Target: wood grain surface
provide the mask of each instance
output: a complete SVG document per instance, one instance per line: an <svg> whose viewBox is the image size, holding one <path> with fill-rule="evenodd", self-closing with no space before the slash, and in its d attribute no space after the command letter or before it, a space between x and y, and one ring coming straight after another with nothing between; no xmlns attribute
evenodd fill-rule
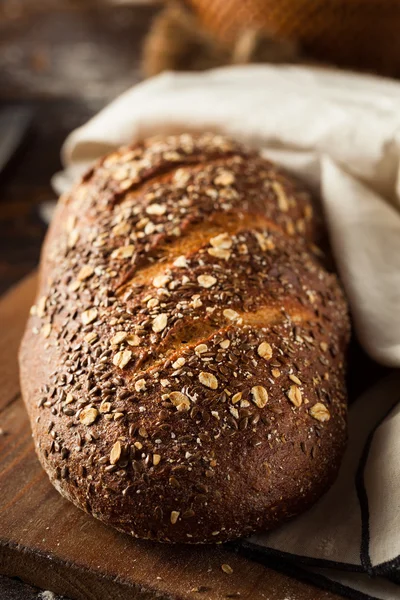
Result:
<svg viewBox="0 0 400 600"><path fill-rule="evenodd" d="M0 574L17 576L28 582L78 600L169 599L178 600L239 598L243 600L323 600L333 600L337 596L302 583L240 556L224 546L172 546L138 541L112 530L79 510L60 496L50 484L35 455L27 416L19 393L16 357L19 342L36 284L35 276L31 276L6 295L0 303L0 321L2 328L0 343L0 418L1 422L0 453ZM225 573L220 567L227 563L234 571L230 574Z"/></svg>

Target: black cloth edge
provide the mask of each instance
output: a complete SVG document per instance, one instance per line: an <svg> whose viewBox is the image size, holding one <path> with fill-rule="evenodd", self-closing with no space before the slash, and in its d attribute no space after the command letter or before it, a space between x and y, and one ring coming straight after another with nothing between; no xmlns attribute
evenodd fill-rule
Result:
<svg viewBox="0 0 400 600"><path fill-rule="evenodd" d="M361 512L361 536L360 559L365 571L370 575L383 575L389 577L391 570L396 569L400 564L400 555L379 565L373 565L369 553L370 540L369 519L369 510L368 497L365 486L364 475L370 451L375 433L390 414L398 405L400 401L400 397L386 412L371 431L368 436L361 455L355 478L355 484Z"/></svg>
<svg viewBox="0 0 400 600"><path fill-rule="evenodd" d="M231 549L236 551L239 554L245 557L296 579L313 585L352 600L382 600L377 597L369 595L332 580L318 573L315 573L305 570L291 562L283 561L282 559L276 560L270 556L266 556L261 547L254 545L253 549L248 546L244 547L238 544L235 549L232 544Z"/></svg>
<svg viewBox="0 0 400 600"><path fill-rule="evenodd" d="M251 550L258 549L267 556L274 558L279 558L285 560L302 564L308 566L322 568L335 568L351 572L366 573L362 566L349 563L345 563L324 559L299 555L259 545L246 540L239 543L244 548L248 548Z"/></svg>

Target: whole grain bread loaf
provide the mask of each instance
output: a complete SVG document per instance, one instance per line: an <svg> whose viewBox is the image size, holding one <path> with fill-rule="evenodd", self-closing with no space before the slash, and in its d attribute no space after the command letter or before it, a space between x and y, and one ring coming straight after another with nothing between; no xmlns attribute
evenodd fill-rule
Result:
<svg viewBox="0 0 400 600"><path fill-rule="evenodd" d="M272 527L309 507L330 486L336 475L346 440L346 405L344 377L344 357L349 335L347 306L336 276L328 271L318 244L322 229L308 191L301 183L258 155L221 136L210 134L158 137L112 153L98 162L68 196L61 198L43 250L39 288L20 351L21 381L39 459L59 492L87 512L122 531L138 537L170 542L219 542Z"/></svg>

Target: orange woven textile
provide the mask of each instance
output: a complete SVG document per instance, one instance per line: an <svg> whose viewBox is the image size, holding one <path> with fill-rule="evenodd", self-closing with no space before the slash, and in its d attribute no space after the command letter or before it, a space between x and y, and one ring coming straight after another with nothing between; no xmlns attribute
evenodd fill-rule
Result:
<svg viewBox="0 0 400 600"><path fill-rule="evenodd" d="M250 28L261 29L282 37L299 42L303 50L309 57L343 66L369 70L388 75L400 76L400 0L186 0L196 11L202 23L223 41L230 42L244 29Z"/></svg>

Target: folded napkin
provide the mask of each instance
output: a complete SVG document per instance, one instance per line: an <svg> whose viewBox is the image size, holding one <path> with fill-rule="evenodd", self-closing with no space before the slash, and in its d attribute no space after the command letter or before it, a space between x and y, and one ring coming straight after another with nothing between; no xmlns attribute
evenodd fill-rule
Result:
<svg viewBox="0 0 400 600"><path fill-rule="evenodd" d="M321 196L336 262L350 302L354 325L360 342L373 359L388 366L400 367L400 152L400 84L389 80L319 68L284 66L246 66L219 69L199 74L164 74L128 90L91 120L68 137L63 148L64 172L54 177L53 183L58 192L64 192L93 160L118 146L131 143L153 134L208 130L224 133L261 150L265 156L287 167L309 182ZM339 478L331 490L308 512L275 531L241 542L237 549L259 560L275 561L278 567L354 598L373 598L393 600L400 596L400 544L400 397L400 372L395 372L355 402L350 412L350 441Z"/></svg>

